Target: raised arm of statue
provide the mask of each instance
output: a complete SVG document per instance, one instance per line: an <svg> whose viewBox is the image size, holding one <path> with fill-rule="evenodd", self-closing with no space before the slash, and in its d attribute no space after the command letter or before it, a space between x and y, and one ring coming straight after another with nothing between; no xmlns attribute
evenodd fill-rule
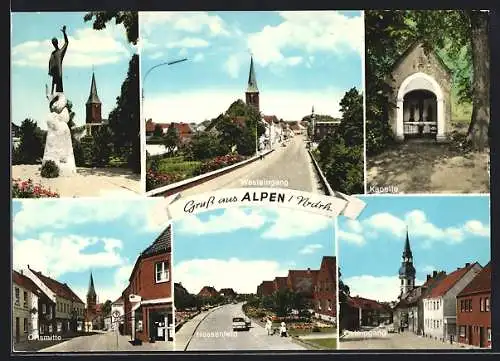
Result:
<svg viewBox="0 0 500 361"><path fill-rule="evenodd" d="M61 58L64 58L67 48L69 42L68 37L66 31L66 27L65 24L61 30L63 32L64 38L64 42L65 40L63 47L61 49Z"/></svg>

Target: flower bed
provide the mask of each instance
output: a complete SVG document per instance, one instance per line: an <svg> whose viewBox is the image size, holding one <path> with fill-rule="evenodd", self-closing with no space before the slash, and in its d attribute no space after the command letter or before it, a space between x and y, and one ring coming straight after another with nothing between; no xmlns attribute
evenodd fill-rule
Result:
<svg viewBox="0 0 500 361"><path fill-rule="evenodd" d="M40 184L36 184L30 179L25 181L18 179L12 179L12 198L59 198L59 194L48 189L43 188Z"/></svg>
<svg viewBox="0 0 500 361"><path fill-rule="evenodd" d="M150 169L146 173L146 186L147 190L151 190L174 183L180 181L184 179L183 175L179 173L173 173L167 174L157 173Z"/></svg>
<svg viewBox="0 0 500 361"><path fill-rule="evenodd" d="M199 174L202 174L210 172L232 165L247 159L248 158L237 154L228 154L230 155L219 156L213 159L206 161L200 166L199 170Z"/></svg>

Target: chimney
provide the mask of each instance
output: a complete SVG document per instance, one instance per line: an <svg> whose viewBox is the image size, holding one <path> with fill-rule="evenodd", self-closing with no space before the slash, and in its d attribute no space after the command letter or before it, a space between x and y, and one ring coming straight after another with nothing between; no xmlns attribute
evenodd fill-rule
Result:
<svg viewBox="0 0 500 361"><path fill-rule="evenodd" d="M465 267L469 267L470 265L470 263L465 263Z"/></svg>
<svg viewBox="0 0 500 361"><path fill-rule="evenodd" d="M431 277L430 273L429 275L428 273L427 276L426 280L429 281Z"/></svg>
<svg viewBox="0 0 500 361"><path fill-rule="evenodd" d="M310 273L311 270L308 266L307 271L307 273Z"/></svg>
<svg viewBox="0 0 500 361"><path fill-rule="evenodd" d="M20 273L22 276L23 274L23 270L21 268Z"/></svg>
<svg viewBox="0 0 500 361"><path fill-rule="evenodd" d="M437 271L435 270L434 270L432 276L434 279L437 275Z"/></svg>

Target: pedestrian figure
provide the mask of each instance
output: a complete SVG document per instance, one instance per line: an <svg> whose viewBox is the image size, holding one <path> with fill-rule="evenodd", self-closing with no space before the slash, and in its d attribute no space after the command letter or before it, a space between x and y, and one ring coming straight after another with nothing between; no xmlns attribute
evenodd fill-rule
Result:
<svg viewBox="0 0 500 361"><path fill-rule="evenodd" d="M280 336L283 337L287 337L287 330L285 322L283 322L281 323L280 332Z"/></svg>
<svg viewBox="0 0 500 361"><path fill-rule="evenodd" d="M270 335L272 335L272 322L270 318L268 318L266 322L265 329L267 330L267 334Z"/></svg>

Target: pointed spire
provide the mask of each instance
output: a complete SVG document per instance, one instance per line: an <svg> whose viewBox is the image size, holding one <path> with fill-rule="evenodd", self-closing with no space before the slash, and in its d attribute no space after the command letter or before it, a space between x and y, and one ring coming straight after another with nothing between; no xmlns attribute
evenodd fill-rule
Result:
<svg viewBox="0 0 500 361"><path fill-rule="evenodd" d="M94 71L92 74L91 87L89 97L87 101L87 104L101 104L101 102L98 96L97 91L95 76Z"/></svg>
<svg viewBox="0 0 500 361"><path fill-rule="evenodd" d="M248 82L247 93L258 93L259 91L257 86L257 82L255 72L253 60L253 56L251 56L250 68L249 73Z"/></svg>
<svg viewBox="0 0 500 361"><path fill-rule="evenodd" d="M412 253L410 245L409 237L408 232L408 225L406 228L406 237L404 249L403 256L404 257L412 258Z"/></svg>
<svg viewBox="0 0 500 361"><path fill-rule="evenodd" d="M89 287L87 295L87 297L96 297L96 294L94 286L94 282L92 273L91 271L90 276Z"/></svg>

